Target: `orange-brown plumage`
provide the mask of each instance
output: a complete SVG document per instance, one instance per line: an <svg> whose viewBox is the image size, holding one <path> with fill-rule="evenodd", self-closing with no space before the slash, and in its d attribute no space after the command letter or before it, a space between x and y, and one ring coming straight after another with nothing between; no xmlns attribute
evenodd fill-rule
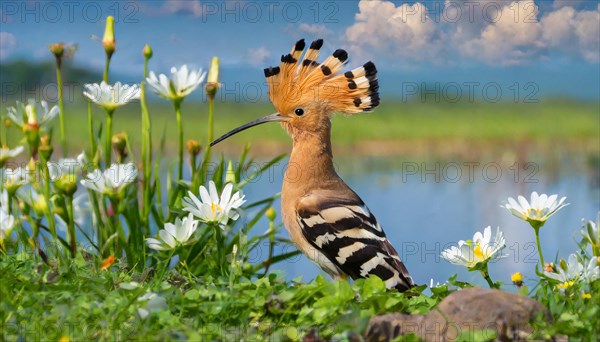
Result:
<svg viewBox="0 0 600 342"><path fill-rule="evenodd" d="M214 144L242 130L265 122L279 121L292 138L293 148L284 178L282 193L282 210L283 222L292 239L300 250L329 274L342 277L349 276L353 279L376 275L383 279L388 287L404 291L415 285L412 279L373 215L357 194L339 177L334 168L330 137L331 133L330 116L334 113L352 114L371 110L379 104L377 70L372 62L342 74L349 55L343 50L337 50L321 63L317 62L323 41L315 40L301 59L305 46L304 40L299 40L288 55L283 55L279 66L265 69L270 99L278 112L235 129L216 140Z"/></svg>

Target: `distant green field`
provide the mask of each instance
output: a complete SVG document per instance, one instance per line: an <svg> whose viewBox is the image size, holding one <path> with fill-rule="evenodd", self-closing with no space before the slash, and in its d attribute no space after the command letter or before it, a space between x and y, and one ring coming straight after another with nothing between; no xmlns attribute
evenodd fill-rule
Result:
<svg viewBox="0 0 600 342"><path fill-rule="evenodd" d="M342 149L366 142L375 146L400 142L407 144L435 141L439 143L458 141L467 142L475 147L479 144L502 143L525 140L544 145L577 143L592 146L600 146L600 104L569 101L547 101L533 104L497 103L433 103L384 101L374 112L347 117L336 115L333 119L333 141L335 146ZM264 150L288 150L290 140L278 124L267 124L244 132L223 143L222 150L232 152L247 143ZM241 124L275 111L272 105L265 103L246 104L226 103L215 103L215 137ZM172 149L176 142L176 124L173 110L168 102L150 103L155 147L165 132L168 149ZM87 144L87 108L84 103L66 104L68 140L74 152ZM197 139L204 144L206 140L207 103L183 103L183 111L185 139ZM134 147L139 147L141 126L139 104L135 103L119 109L115 113L114 132L127 131ZM8 131L9 145L14 145L22 134L11 127ZM104 114L97 106L93 107L96 127L104 123ZM55 137L58 138L58 125L55 125ZM1 112L7 112L4 105Z"/></svg>

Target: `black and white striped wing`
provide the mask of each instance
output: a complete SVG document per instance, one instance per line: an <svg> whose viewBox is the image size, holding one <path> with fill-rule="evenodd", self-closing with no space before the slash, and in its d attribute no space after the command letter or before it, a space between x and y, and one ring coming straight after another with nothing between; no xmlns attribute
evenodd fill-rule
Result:
<svg viewBox="0 0 600 342"><path fill-rule="evenodd" d="M316 252L328 259L331 265L325 265L316 258L312 257L322 268L330 273L335 274L340 271L354 279L375 275L384 280L388 288L395 288L401 291L409 289L414 283L406 268L373 215L360 198L339 198L329 192L322 194L313 192L301 198L297 206L297 219L302 231L303 235Z"/></svg>

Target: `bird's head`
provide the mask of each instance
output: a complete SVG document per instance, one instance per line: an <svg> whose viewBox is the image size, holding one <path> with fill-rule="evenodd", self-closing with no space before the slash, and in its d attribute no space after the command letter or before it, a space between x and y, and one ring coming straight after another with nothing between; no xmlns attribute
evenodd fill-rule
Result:
<svg viewBox="0 0 600 342"><path fill-rule="evenodd" d="M280 66L266 68L264 71L269 90L269 97L276 109L275 113L253 121L234 129L212 142L211 146L243 130L263 123L276 121L280 122L292 137L304 132L315 133L329 126L329 117L334 113L353 114L371 110L379 104L377 73L375 65L371 62L367 62L362 66L347 72L341 72L347 61L348 55L346 51L338 49L321 63L318 63L319 51L323 44L323 40L319 39L312 42L301 60L306 44L302 38L294 46L289 54L282 56Z"/></svg>

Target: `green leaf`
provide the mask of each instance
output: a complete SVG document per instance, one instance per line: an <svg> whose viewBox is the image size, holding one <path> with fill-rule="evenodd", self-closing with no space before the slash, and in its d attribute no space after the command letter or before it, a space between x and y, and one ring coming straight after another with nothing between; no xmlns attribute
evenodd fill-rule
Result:
<svg viewBox="0 0 600 342"><path fill-rule="evenodd" d="M185 293L185 298L192 301L197 301L200 296L200 294L198 290L197 289L193 289L188 291Z"/></svg>

